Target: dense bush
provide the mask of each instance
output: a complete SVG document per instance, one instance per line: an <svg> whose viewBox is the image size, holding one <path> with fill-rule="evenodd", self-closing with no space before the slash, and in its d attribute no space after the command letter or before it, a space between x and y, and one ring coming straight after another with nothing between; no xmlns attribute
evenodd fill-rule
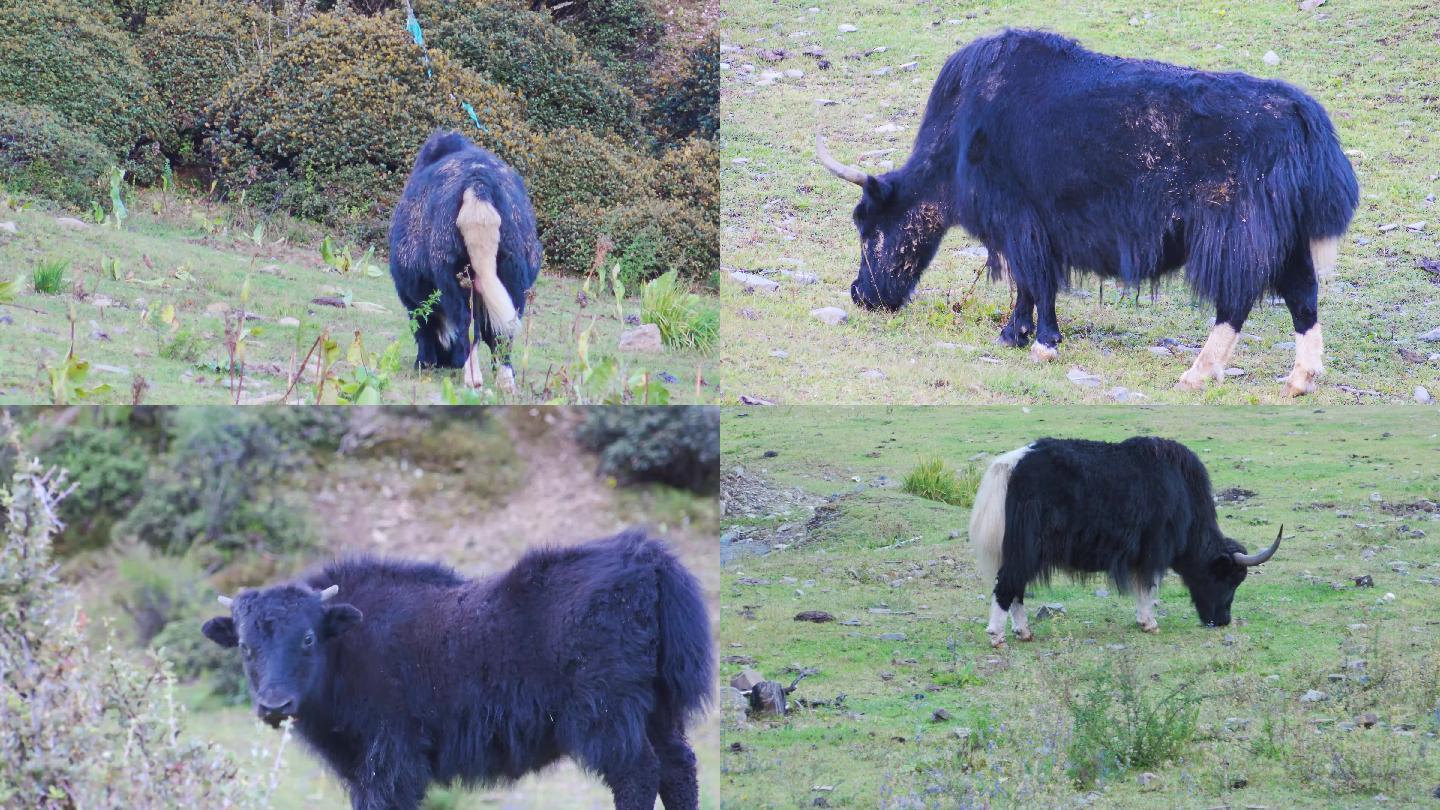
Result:
<svg viewBox="0 0 1440 810"><path fill-rule="evenodd" d="M85 617L56 580L50 542L57 527L51 518L64 481L44 475L36 463L21 466L8 488L0 487L0 626L0 773L1 800L6 807L53 808L265 807L270 799L260 785L266 775L241 768L212 744L199 741L184 733L173 692L173 676L153 661L133 662L112 643L92 650L84 641Z"/></svg>
<svg viewBox="0 0 1440 810"><path fill-rule="evenodd" d="M428 72L420 50L409 38L395 13L374 17L323 15L309 20L264 63L229 82L211 109L209 144L216 173L232 195L246 190L249 203L266 206L277 204L295 213L333 223L356 224L359 236L383 239L391 210L420 145L437 126L458 129L513 162L524 163L534 146L522 103L515 95L467 70L436 50L429 51ZM471 103L482 126L478 133L460 103Z"/></svg>
<svg viewBox="0 0 1440 810"><path fill-rule="evenodd" d="M677 406L663 407L591 408L577 432L577 437L583 445L600 454L601 472L624 482L659 482L705 494L717 492L719 475L719 411L714 407Z"/></svg>
<svg viewBox="0 0 1440 810"><path fill-rule="evenodd" d="M613 70L632 72L638 76L644 57L653 49L660 37L662 25L655 3L650 0L578 0L570 3L551 2L547 4L559 11L558 19L562 25Z"/></svg>
<svg viewBox="0 0 1440 810"><path fill-rule="evenodd" d="M136 435L124 425L101 421L97 423L84 422L71 425L59 433L44 455L46 462L71 471L71 478L77 491L62 504L60 516L65 523L65 530L57 539L57 549L61 555L69 555L81 550L99 548L109 544L113 527L133 506L140 497L152 459L146 447L136 440Z"/></svg>
<svg viewBox="0 0 1440 810"><path fill-rule="evenodd" d="M694 137L712 140L718 136L719 116L719 62L718 41L712 37L699 45L686 51L682 69L675 73L659 77L652 90L654 99L648 112L652 128L669 140L674 141Z"/></svg>
<svg viewBox="0 0 1440 810"><path fill-rule="evenodd" d="M35 0L0 4L0 101L46 107L70 121L85 127L110 150L131 161L132 175L144 181L151 179L159 153L142 148L155 140L159 122L158 102L144 66L125 32L119 28L113 15L103 8L91 8L70 0Z"/></svg>
<svg viewBox="0 0 1440 810"><path fill-rule="evenodd" d="M19 106L0 102L0 184L11 190L84 207L104 195L103 187L111 167L117 164L116 158L87 131L40 107Z"/></svg>
<svg viewBox="0 0 1440 810"><path fill-rule="evenodd" d="M172 13L178 7L183 7L182 0L109 0L109 3L126 27L133 31L138 31L145 27L148 21Z"/></svg>
<svg viewBox="0 0 1440 810"><path fill-rule="evenodd" d="M689 139L663 153L652 176L651 187L655 195L663 199L671 200L708 214L711 221L718 227L720 186L719 181L719 152L715 142L698 139Z"/></svg>
<svg viewBox="0 0 1440 810"><path fill-rule="evenodd" d="M637 98L603 69L574 38L542 14L477 0L431 0L413 5L424 27L427 44L443 51L477 73L518 93L525 99L529 121L543 131L575 126L601 135L609 133L633 140L645 137Z"/></svg>
<svg viewBox="0 0 1440 810"><path fill-rule="evenodd" d="M277 552L304 548L313 541L310 530L292 495L288 479L308 461L298 446L261 414L230 415L220 418L207 408L174 411L173 439L162 461L146 479L142 497L114 530L117 535L138 540L169 554L186 553L195 543L204 543L226 555L238 552Z"/></svg>
<svg viewBox="0 0 1440 810"><path fill-rule="evenodd" d="M152 21L138 43L138 50L156 87L160 88L164 123L161 140L168 152L183 158L190 157L204 122L205 108L215 99L226 82L260 62L269 47L271 27L265 15L250 4L205 0L185 5L176 12Z"/></svg>

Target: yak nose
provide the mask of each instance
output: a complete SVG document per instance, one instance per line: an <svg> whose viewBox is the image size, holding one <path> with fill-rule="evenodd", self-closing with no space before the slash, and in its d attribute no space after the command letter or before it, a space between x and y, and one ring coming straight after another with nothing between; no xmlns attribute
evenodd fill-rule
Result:
<svg viewBox="0 0 1440 810"><path fill-rule="evenodd" d="M295 702L294 698L272 697L258 698L256 703L259 713L265 717L281 717L292 716L295 712Z"/></svg>

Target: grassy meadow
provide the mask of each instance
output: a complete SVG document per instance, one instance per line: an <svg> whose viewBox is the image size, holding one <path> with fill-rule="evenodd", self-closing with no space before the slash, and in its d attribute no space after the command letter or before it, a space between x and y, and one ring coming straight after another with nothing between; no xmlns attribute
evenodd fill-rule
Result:
<svg viewBox="0 0 1440 810"><path fill-rule="evenodd" d="M1360 179L1362 201L1341 247L1337 272L1320 289L1326 372L1308 403L1408 402L1419 384L1434 390L1440 374L1440 345L1418 337L1440 325L1440 270L1434 265L1440 222L1433 200L1439 192L1440 58L1433 4L1422 1L1333 2L1303 13L1292 0L1240 3L1159 3L1146 6L1112 0L1037 0L896 4L875 0L831 6L764 0L732 0L722 23L722 293L725 350L720 378L727 402L745 396L783 403L1103 402L1142 395L1149 402L1224 404L1278 402L1295 355L1290 315L1278 298L1256 306L1230 365L1238 374L1198 395L1171 390L1209 331L1214 309L1196 302L1177 275L1152 292L1099 287L1094 277L1083 277L1056 303L1064 338L1057 363L1035 364L1027 354L995 343L1013 300L1009 286L980 279L984 254L960 229L951 232L907 307L897 313L864 313L848 296L859 260L859 240L849 217L860 193L815 163L814 135L823 132L836 158L876 174L904 163L931 87L946 57L976 37L1007 27L1039 27L1074 37L1091 50L1291 81L1316 97L1328 109ZM730 276L736 270L779 282L775 291L751 291ZM841 307L850 319L833 327L809 315L819 307ZM1078 385L1068 377L1073 368L1087 374Z"/></svg>
<svg viewBox="0 0 1440 810"><path fill-rule="evenodd" d="M40 206L0 207L0 221L15 223L14 233L0 229L0 282L18 282L13 300L0 299L0 404L69 403L263 404L351 401L373 404L584 402L710 402L718 396L709 376L710 357L700 351L669 348L657 355L619 352L619 337L641 313L640 290L630 290L619 306L607 283L541 271L512 357L519 391L513 395L499 390L482 346L485 389L466 391L460 370L414 370L415 346L382 253L360 262L364 249L332 242L335 254L349 252L352 268L343 271L322 260L321 244L328 236L316 226L279 215L262 220L250 210L157 191L137 192L124 226L60 223L75 216ZM40 292L33 281L37 267L63 270L57 291ZM70 354L89 366L83 375L64 375ZM317 368L322 331L332 340L331 355ZM232 380L231 344L239 334L236 367L244 370Z"/></svg>
<svg viewBox="0 0 1440 810"><path fill-rule="evenodd" d="M723 802L730 807L1289 807L1430 806L1440 786L1440 611L1440 425L1429 412L1406 407L1213 409L1121 406L954 409L859 406L827 411L785 408L729 411L723 417L721 681L725 684L748 667L787 686L802 672L788 716L750 715L723 699ZM1177 438L1199 454L1212 474L1222 528L1253 550L1269 542L1283 523L1286 536L1276 557L1252 573L1237 593L1231 627L1200 627L1183 586L1172 574L1161 587L1157 636L1138 630L1133 599L1101 580L1058 579L1026 598L1036 640L992 650L986 638L987 587L977 579L967 537L969 509L904 493L902 483L923 462L937 457L963 481L995 455L1045 435L1115 440L1141 433ZM821 624L795 619L803 611L826 611L835 619ZM1058 614L1036 620L1044 605Z"/></svg>

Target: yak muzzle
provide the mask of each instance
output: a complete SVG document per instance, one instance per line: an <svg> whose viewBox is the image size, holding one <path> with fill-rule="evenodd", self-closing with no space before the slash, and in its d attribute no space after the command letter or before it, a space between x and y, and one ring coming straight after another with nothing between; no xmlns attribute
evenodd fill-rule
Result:
<svg viewBox="0 0 1440 810"><path fill-rule="evenodd" d="M255 702L256 711L261 720L276 729L284 720L296 716L297 702L294 698L272 697L263 699L257 698Z"/></svg>

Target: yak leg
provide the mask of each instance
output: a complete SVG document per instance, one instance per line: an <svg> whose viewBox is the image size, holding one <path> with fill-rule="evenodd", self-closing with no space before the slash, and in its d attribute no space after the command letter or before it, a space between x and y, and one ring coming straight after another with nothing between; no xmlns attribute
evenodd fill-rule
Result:
<svg viewBox="0 0 1440 810"><path fill-rule="evenodd" d="M1217 309L1216 321L1205 344L1190 367L1182 376L1174 388L1178 390L1198 391L1203 389L1210 380L1221 381L1225 375L1225 370L1238 339L1239 333L1248 315L1250 307L1248 305L1233 313L1225 309Z"/></svg>
<svg viewBox="0 0 1440 810"><path fill-rule="evenodd" d="M1011 316L1007 324L1002 329L997 341L1003 345L1018 348L1025 347L1034 331L1034 322L1033 318L1034 302L1026 290L1017 285L1015 305Z"/></svg>
<svg viewBox="0 0 1440 810"><path fill-rule="evenodd" d="M605 782L611 789L616 810L653 810L658 795L660 783L660 761L647 740L641 753L632 761L623 766L606 768L602 773Z"/></svg>
<svg viewBox="0 0 1440 810"><path fill-rule="evenodd" d="M682 723L652 716L648 736L659 760L659 780L658 795L666 810L699 810L699 791L696 770L696 757L685 736Z"/></svg>
<svg viewBox="0 0 1440 810"><path fill-rule="evenodd" d="M1024 642L1034 639L1026 622L1026 615L1023 605L1024 589L1023 585L1016 586L1002 564L993 595L990 618L987 630L992 646L999 646L1004 643L1004 635L1005 619L1008 614L1017 637Z"/></svg>
<svg viewBox="0 0 1440 810"><path fill-rule="evenodd" d="M1315 378L1323 372L1323 343L1321 326L1318 321L1318 287L1317 272L1324 272L1334 264L1335 240L1317 240L1306 246L1298 246L1293 250L1279 279L1277 287L1291 314L1295 333L1296 353L1295 363L1286 383L1284 392L1287 396L1294 397L1314 391Z"/></svg>
<svg viewBox="0 0 1440 810"><path fill-rule="evenodd" d="M1154 613L1158 588L1158 581L1143 582L1141 577L1137 575L1135 583L1137 604L1136 619L1142 630L1148 633L1158 633L1159 629Z"/></svg>
<svg viewBox="0 0 1440 810"><path fill-rule="evenodd" d="M1033 634L1028 627L1027 615L1023 601L1016 599L1011 605L1009 612L1013 630L1019 640L1028 642L1033 640Z"/></svg>
<svg viewBox="0 0 1440 810"><path fill-rule="evenodd" d="M1042 289L1038 290L1035 296L1037 315L1036 342L1031 348L1030 357L1034 362L1049 362L1058 358L1058 345L1062 340L1055 308L1056 291L1053 281L1047 279Z"/></svg>
<svg viewBox="0 0 1440 810"><path fill-rule="evenodd" d="M1007 610L1001 607L996 599L992 594L992 599L989 620L986 631L992 647L999 647L1005 643L1005 624L1007 616Z"/></svg>

